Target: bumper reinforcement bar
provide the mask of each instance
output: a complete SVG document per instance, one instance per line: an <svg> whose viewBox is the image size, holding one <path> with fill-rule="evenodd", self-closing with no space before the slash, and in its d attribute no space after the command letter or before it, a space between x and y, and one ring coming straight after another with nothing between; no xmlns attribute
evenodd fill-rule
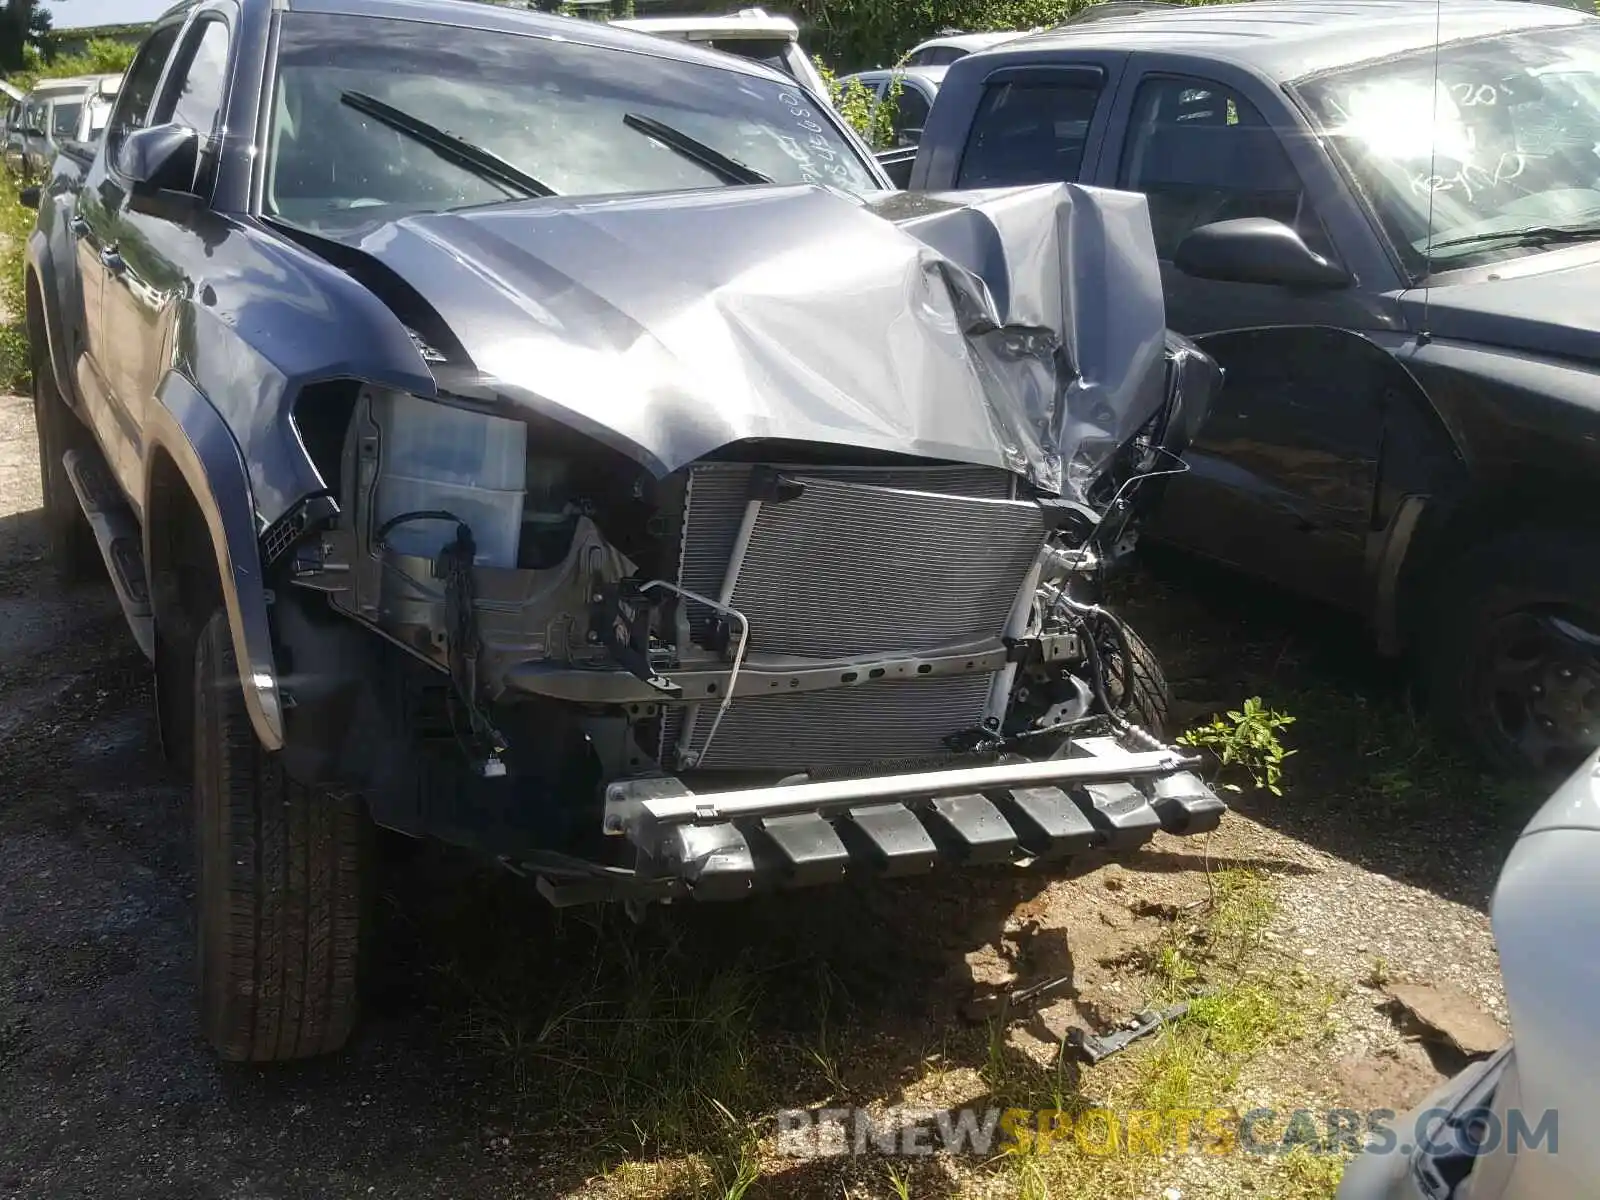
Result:
<svg viewBox="0 0 1600 1200"><path fill-rule="evenodd" d="M1192 835L1216 828L1226 807L1191 769L1193 761L1171 750L1129 752L1100 743L1091 756L782 785L697 794L673 776L617 782L605 791L605 831L628 839L638 852L637 878L704 899L736 898L758 889L827 883L851 874L910 875L926 872L942 861L970 865L1061 859L1089 849L1127 850L1141 845L1158 831Z"/></svg>

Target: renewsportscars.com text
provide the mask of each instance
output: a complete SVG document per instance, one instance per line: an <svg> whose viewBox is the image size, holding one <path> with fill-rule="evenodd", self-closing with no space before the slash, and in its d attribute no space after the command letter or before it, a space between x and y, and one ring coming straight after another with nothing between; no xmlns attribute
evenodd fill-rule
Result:
<svg viewBox="0 0 1600 1200"><path fill-rule="evenodd" d="M1301 1146L1311 1153L1411 1153L1419 1147L1474 1156L1491 1153L1558 1152L1559 1119L1554 1109L1534 1114L1511 1108L1504 1118L1486 1108L1452 1117L1450 1110L1430 1109L1419 1114L1413 1127L1401 1128L1394 1110L1234 1109L1206 1109L936 1109L896 1108L873 1112L856 1107L782 1111L778 1116L778 1152L798 1158L872 1153L890 1156L949 1154L1043 1153L1066 1146L1090 1155L1283 1153Z"/></svg>

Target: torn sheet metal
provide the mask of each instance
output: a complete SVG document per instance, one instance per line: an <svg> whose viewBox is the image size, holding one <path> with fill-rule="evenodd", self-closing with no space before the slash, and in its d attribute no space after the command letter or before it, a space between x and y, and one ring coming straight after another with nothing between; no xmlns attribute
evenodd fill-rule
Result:
<svg viewBox="0 0 1600 1200"><path fill-rule="evenodd" d="M1113 451L1152 416L1162 402L1164 320L1158 267L1143 197L1070 185L1048 185L964 195L851 197L815 187L728 188L642 197L542 200L404 218L348 235L347 240L398 274L437 311L498 400L561 420L665 474L731 443L755 438L830 444L1008 468L1047 490L1079 498Z"/></svg>

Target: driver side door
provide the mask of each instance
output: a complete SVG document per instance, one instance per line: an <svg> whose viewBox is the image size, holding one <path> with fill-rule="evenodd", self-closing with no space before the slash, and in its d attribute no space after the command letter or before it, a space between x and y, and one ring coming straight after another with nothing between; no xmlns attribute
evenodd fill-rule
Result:
<svg viewBox="0 0 1600 1200"><path fill-rule="evenodd" d="M1293 227L1312 250L1339 262L1311 195L1276 132L1241 90L1192 75L1147 73L1141 79L1128 108L1115 184L1147 195L1162 275L1169 325L1196 340L1225 370L1225 382L1197 439L1186 455L1189 473L1172 478L1148 531L1154 540L1166 541L1345 607L1363 607L1366 541L1374 503L1384 426L1385 382L1396 368L1391 357L1367 336L1382 330L1357 288L1312 289L1194 279L1174 266L1174 252L1190 230L1219 220L1265 217Z"/></svg>
<svg viewBox="0 0 1600 1200"><path fill-rule="evenodd" d="M75 351L74 373L77 392L113 472L136 503L143 492L138 486L142 469L142 441L138 423L141 414L116 385L124 356L139 349L122 344L106 317L107 291L118 285L124 268L118 228L125 191L108 163L123 135L143 125L176 42L180 24L175 21L156 29L146 40L129 69L103 139L104 153L97 154L79 191L72 227L84 309L83 336Z"/></svg>

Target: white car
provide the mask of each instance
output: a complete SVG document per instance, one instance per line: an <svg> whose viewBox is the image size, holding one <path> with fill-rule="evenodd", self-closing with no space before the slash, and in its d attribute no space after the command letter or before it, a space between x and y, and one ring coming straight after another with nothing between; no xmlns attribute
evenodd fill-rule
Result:
<svg viewBox="0 0 1600 1200"><path fill-rule="evenodd" d="M938 36L921 42L908 52L899 65L905 67L925 67L946 66L967 56L1025 35L1028 31L1001 31L997 32L963 33Z"/></svg>
<svg viewBox="0 0 1600 1200"><path fill-rule="evenodd" d="M1600 1038L1594 1022L1594 998L1600 990L1600 837L1600 755L1596 755L1565 782L1524 829L1502 872L1490 907L1514 1039L1492 1057L1467 1068L1394 1125L1395 1143L1382 1153L1369 1150L1349 1164L1337 1200L1538 1200L1595 1195L1600 1185L1600 1146L1591 1129L1600 1110Z"/></svg>
<svg viewBox="0 0 1600 1200"><path fill-rule="evenodd" d="M799 43L799 26L790 18L770 15L760 8L745 8L733 15L684 15L620 18L609 21L611 25L696 44L751 59L794 78L821 100L831 101L829 90L810 57Z"/></svg>

